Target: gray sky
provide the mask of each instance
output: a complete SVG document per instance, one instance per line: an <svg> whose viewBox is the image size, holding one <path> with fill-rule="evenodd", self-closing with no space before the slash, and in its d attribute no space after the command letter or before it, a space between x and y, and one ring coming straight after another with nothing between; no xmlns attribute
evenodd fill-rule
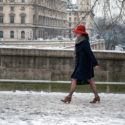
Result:
<svg viewBox="0 0 125 125"><path fill-rule="evenodd" d="M96 3L96 6L94 10L95 16L98 17L102 17L103 13L104 0L99 0L98 3L97 5ZM114 16L120 13L120 11L117 5L118 4L120 3L117 3L116 5L116 1L118 0L113 1L115 0L108 0L110 1L110 5L112 16ZM76 3L77 0L70 0L74 3ZM92 0L91 4L92 2L92 6L95 0Z"/></svg>
<svg viewBox="0 0 125 125"><path fill-rule="evenodd" d="M76 0L72 0L73 3L76 3Z"/></svg>

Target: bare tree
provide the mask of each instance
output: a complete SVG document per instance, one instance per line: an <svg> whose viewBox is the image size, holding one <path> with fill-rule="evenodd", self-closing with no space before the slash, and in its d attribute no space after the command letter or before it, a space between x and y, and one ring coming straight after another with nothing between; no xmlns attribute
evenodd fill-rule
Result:
<svg viewBox="0 0 125 125"><path fill-rule="evenodd" d="M119 43L123 43L124 41L120 38L123 38L124 34L123 35L123 31L124 26L123 28L124 23L125 19L125 0L113 0L115 1L109 0L104 0L104 3L100 5L97 6L102 6L103 9L102 10L103 16L100 18L98 18L98 21L95 21L95 26L96 32L94 32L98 34L105 39L106 43L106 49L115 49L115 46L119 44ZM115 4L115 8L113 8L113 4ZM121 26L122 28L122 31L121 28L120 30ZM115 12L115 13L113 12L114 10Z"/></svg>

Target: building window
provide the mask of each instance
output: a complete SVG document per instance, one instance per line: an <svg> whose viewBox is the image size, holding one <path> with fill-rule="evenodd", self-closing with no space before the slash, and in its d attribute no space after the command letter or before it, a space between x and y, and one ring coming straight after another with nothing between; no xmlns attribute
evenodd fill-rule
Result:
<svg viewBox="0 0 125 125"><path fill-rule="evenodd" d="M69 17L69 21L71 21L71 17Z"/></svg>
<svg viewBox="0 0 125 125"><path fill-rule="evenodd" d="M71 23L69 23L69 27L71 27Z"/></svg>
<svg viewBox="0 0 125 125"><path fill-rule="evenodd" d="M25 7L21 7L21 10L24 11L25 9Z"/></svg>
<svg viewBox="0 0 125 125"><path fill-rule="evenodd" d="M74 15L77 16L77 12L76 11Z"/></svg>
<svg viewBox="0 0 125 125"><path fill-rule="evenodd" d="M3 7L1 5L0 7L0 11L3 11Z"/></svg>
<svg viewBox="0 0 125 125"><path fill-rule="evenodd" d="M70 13L69 11L69 15L72 15L71 11Z"/></svg>
<svg viewBox="0 0 125 125"><path fill-rule="evenodd" d="M24 24L25 22L25 16L21 16L21 24Z"/></svg>
<svg viewBox="0 0 125 125"><path fill-rule="evenodd" d="M10 38L14 38L14 31L10 31Z"/></svg>
<svg viewBox="0 0 125 125"><path fill-rule="evenodd" d="M14 23L14 16L10 16L10 22L11 24Z"/></svg>
<svg viewBox="0 0 125 125"><path fill-rule="evenodd" d="M14 2L14 0L10 0L10 2Z"/></svg>
<svg viewBox="0 0 125 125"><path fill-rule="evenodd" d="M0 31L0 38L3 38L3 31Z"/></svg>
<svg viewBox="0 0 125 125"><path fill-rule="evenodd" d="M74 19L74 22L78 21L77 20L76 16Z"/></svg>
<svg viewBox="0 0 125 125"><path fill-rule="evenodd" d="M14 11L14 7L12 5L10 8L11 11Z"/></svg>
<svg viewBox="0 0 125 125"><path fill-rule="evenodd" d="M21 38L25 38L25 31L21 31Z"/></svg>
<svg viewBox="0 0 125 125"><path fill-rule="evenodd" d="M3 16L0 16L0 23L3 23Z"/></svg>
<svg viewBox="0 0 125 125"><path fill-rule="evenodd" d="M26 2L24 1L26 0L21 0L22 3Z"/></svg>

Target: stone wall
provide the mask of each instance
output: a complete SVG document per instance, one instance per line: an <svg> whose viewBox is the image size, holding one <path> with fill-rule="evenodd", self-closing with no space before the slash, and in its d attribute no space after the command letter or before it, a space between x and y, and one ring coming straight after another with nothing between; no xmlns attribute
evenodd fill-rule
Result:
<svg viewBox="0 0 125 125"><path fill-rule="evenodd" d="M71 50L52 50L32 49L26 49L6 48L0 48L0 79L12 79L31 80L71 80L70 78L72 71L73 73L74 64L73 51ZM94 50L94 55L95 55L100 66L99 70L95 70L95 80L98 81L108 81L121 82L125 81L125 53L121 53L100 51Z"/></svg>

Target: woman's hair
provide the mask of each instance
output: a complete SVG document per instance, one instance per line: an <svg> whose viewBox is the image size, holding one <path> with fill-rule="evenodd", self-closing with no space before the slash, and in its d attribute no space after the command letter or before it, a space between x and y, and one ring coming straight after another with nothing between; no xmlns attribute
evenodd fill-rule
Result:
<svg viewBox="0 0 125 125"><path fill-rule="evenodd" d="M84 36L88 41L89 39L89 35L87 34L82 34L82 36Z"/></svg>

